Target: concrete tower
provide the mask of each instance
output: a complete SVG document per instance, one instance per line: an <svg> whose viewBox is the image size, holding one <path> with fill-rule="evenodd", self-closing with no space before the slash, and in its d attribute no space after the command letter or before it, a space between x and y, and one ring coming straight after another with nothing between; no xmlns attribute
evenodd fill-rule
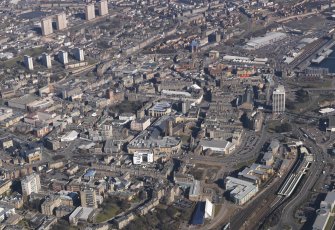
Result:
<svg viewBox="0 0 335 230"><path fill-rule="evenodd" d="M68 53L64 51L59 51L58 56L58 58L61 63L65 65L68 64Z"/></svg>
<svg viewBox="0 0 335 230"><path fill-rule="evenodd" d="M49 35L53 33L52 23L52 19L49 17L47 18L42 19L41 23L42 35L45 36Z"/></svg>
<svg viewBox="0 0 335 230"><path fill-rule="evenodd" d="M49 54L45 53L43 53L42 56L42 63L45 67L50 68L52 67L51 60L51 58Z"/></svg>
<svg viewBox="0 0 335 230"><path fill-rule="evenodd" d="M181 104L181 109L183 114L186 114L188 112L189 108L189 102L187 101L183 101Z"/></svg>
<svg viewBox="0 0 335 230"><path fill-rule="evenodd" d="M107 0L101 0L98 4L98 11L100 16L103 16L108 14L108 4Z"/></svg>
<svg viewBox="0 0 335 230"><path fill-rule="evenodd" d="M87 6L86 4L85 13L85 19L89 21L90 20L94 19L95 17L95 8L94 4L88 4Z"/></svg>
<svg viewBox="0 0 335 230"><path fill-rule="evenodd" d="M56 17L56 26L57 30L62 30L66 28L67 27L67 23L66 14L64 13L59 13L61 14L57 14Z"/></svg>
<svg viewBox="0 0 335 230"><path fill-rule="evenodd" d="M274 91L272 97L273 104L272 105L272 110L274 114L277 114L285 112L285 89L283 85L279 85Z"/></svg>
<svg viewBox="0 0 335 230"><path fill-rule="evenodd" d="M34 173L34 174L29 175L23 178L21 181L22 195L24 196L28 196L32 193L38 193L41 188L40 180L40 176L39 175Z"/></svg>
<svg viewBox="0 0 335 230"><path fill-rule="evenodd" d="M27 55L25 55L24 58L24 65L25 65L27 69L32 70L34 69L33 62L33 61L32 57L31 57Z"/></svg>
<svg viewBox="0 0 335 230"><path fill-rule="evenodd" d="M84 61L84 53L83 49L77 48L75 48L73 52L74 52L74 54L75 58L79 61Z"/></svg>

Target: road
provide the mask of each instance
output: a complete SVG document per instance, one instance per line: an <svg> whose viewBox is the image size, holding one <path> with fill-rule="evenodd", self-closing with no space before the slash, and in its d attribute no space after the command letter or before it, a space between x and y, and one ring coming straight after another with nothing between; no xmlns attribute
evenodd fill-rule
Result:
<svg viewBox="0 0 335 230"><path fill-rule="evenodd" d="M267 131L267 126L263 126L262 131L258 134L252 133L247 131L247 132L244 136L241 141L241 145L231 154L226 156L218 156L220 157L212 156L207 156L191 154L185 155L181 157L182 160L187 162L194 163L204 164L212 166L222 166L222 172L228 172L234 170L239 163L247 164L251 161L255 161L259 155L263 146L266 142L271 137Z"/></svg>
<svg viewBox="0 0 335 230"><path fill-rule="evenodd" d="M304 183L297 193L296 192L289 202L285 206L282 211L282 215L280 221L278 229L282 229L286 226L290 226L294 229L299 229L300 227L296 222L294 218L294 212L297 206L301 204L306 198L313 188L318 179L322 173L324 166L325 152L318 146L313 142L307 139L305 142L305 146L312 150L315 157L315 162L311 166L308 173L306 175L306 180L303 179Z"/></svg>
<svg viewBox="0 0 335 230"><path fill-rule="evenodd" d="M297 19L305 17L314 15L318 13L319 12L314 11L316 12L311 12L303 14L290 16L288 17L279 19L274 22L281 23L286 22L290 20Z"/></svg>

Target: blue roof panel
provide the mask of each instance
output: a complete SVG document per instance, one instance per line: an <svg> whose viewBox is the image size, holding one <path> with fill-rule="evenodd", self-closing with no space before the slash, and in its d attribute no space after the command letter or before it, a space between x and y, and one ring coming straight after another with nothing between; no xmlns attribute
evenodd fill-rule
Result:
<svg viewBox="0 0 335 230"><path fill-rule="evenodd" d="M204 224L205 205L205 202L198 202L197 204L191 220L190 223L190 224L195 225L200 225Z"/></svg>

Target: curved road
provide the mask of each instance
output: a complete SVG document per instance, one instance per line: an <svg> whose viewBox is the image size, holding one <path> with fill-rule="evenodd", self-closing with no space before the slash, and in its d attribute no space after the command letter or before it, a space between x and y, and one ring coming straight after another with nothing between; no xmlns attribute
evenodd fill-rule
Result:
<svg viewBox="0 0 335 230"><path fill-rule="evenodd" d="M306 198L313 188L318 179L322 172L324 165L323 163L324 159L324 151L318 146L308 139L306 142L306 146L310 148L314 153L315 158L315 162L311 166L307 174L305 175L309 177L305 180L303 185L295 195L291 201L283 208L282 213L281 219L279 225L278 225L280 229L284 229L284 226L290 225L294 229L298 229L300 228L296 221L294 217L294 212L297 206L301 204Z"/></svg>

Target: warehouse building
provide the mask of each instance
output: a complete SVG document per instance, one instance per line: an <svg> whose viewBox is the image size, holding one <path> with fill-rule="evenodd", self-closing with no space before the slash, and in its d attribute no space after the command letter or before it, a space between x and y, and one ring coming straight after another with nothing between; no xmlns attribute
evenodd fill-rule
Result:
<svg viewBox="0 0 335 230"><path fill-rule="evenodd" d="M224 140L201 140L200 143L201 146L203 151L207 150L208 149L212 150L214 153L229 154L233 152L235 150L236 146L234 143Z"/></svg>
<svg viewBox="0 0 335 230"><path fill-rule="evenodd" d="M265 35L265 36L253 38L249 40L245 46L245 49L251 50L255 50L261 48L265 46L270 45L285 38L286 36L286 34L281 32L270 32L266 34Z"/></svg>

